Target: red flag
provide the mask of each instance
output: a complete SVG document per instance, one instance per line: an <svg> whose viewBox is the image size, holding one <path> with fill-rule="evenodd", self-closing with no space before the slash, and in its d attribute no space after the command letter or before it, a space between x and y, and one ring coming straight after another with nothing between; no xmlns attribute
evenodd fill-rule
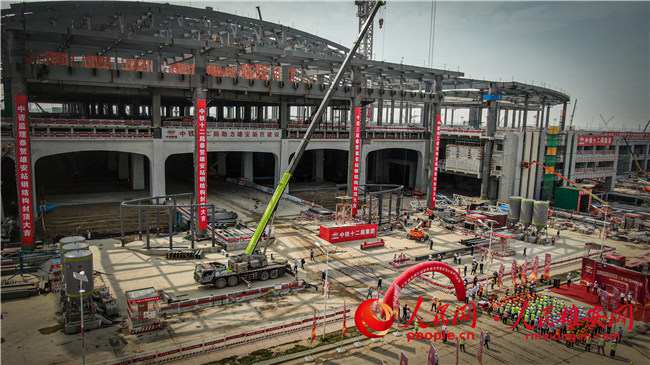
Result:
<svg viewBox="0 0 650 365"><path fill-rule="evenodd" d="M317 334L317 322L316 311L314 310L313 320L311 332L311 343L312 343L316 340Z"/></svg>
<svg viewBox="0 0 650 365"><path fill-rule="evenodd" d="M533 263L532 271L530 276L530 280L534 282L535 281L537 280L538 272L539 260L539 256L535 256Z"/></svg>
<svg viewBox="0 0 650 365"><path fill-rule="evenodd" d="M438 360L437 353L437 349L432 345L430 345L430 348L428 354L428 365L436 365Z"/></svg>
<svg viewBox="0 0 650 365"><path fill-rule="evenodd" d="M400 358L400 365L408 365L408 359L406 355L402 352L401 351Z"/></svg>
<svg viewBox="0 0 650 365"><path fill-rule="evenodd" d="M525 260L521 267L521 278L522 284L525 284L527 280L528 262L529 261Z"/></svg>
<svg viewBox="0 0 650 365"><path fill-rule="evenodd" d="M347 310L346 303L344 300L343 315L342 336L343 337L345 337L347 334L347 329L348 331L347 324Z"/></svg>

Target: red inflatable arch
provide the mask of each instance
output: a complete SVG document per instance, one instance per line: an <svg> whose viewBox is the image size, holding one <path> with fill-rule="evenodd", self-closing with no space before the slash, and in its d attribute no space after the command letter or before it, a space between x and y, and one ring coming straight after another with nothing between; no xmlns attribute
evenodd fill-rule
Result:
<svg viewBox="0 0 650 365"><path fill-rule="evenodd" d="M465 301L466 297L466 291L463 280L457 270L445 263L436 261L428 261L413 266L409 268L396 278L388 289L384 297L384 303L392 308L394 302L395 288L397 285L401 289L403 288L414 279L428 272L436 272L444 275L451 280L455 290L457 300L461 301Z"/></svg>

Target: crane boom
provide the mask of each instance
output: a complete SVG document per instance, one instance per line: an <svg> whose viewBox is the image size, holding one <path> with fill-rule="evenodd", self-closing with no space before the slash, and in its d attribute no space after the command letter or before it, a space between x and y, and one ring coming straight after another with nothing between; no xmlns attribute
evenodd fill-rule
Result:
<svg viewBox="0 0 650 365"><path fill-rule="evenodd" d="M578 186L576 182L553 170L552 174L564 181L568 183L568 184L589 195L605 206L609 204L608 203L590 191L579 186ZM535 165L543 168L550 167L539 161L534 160L529 162L522 162L522 167L527 168L531 165Z"/></svg>
<svg viewBox="0 0 650 365"><path fill-rule="evenodd" d="M570 120L569 126L571 127L573 124L574 117L577 104L578 99L575 99L574 103Z"/></svg>
<svg viewBox="0 0 650 365"><path fill-rule="evenodd" d="M287 169L283 174L261 218L253 235L244 251L245 255L252 255L257 247L259 240L276 210L279 202L294 172L297 167L314 131L318 125L320 119L332 96L334 90L338 85L346 69L360 45L371 24L380 7L384 5L386 1L377 1L372 8L371 12L356 39L354 43L337 72L317 110L311 117L311 121Z"/></svg>

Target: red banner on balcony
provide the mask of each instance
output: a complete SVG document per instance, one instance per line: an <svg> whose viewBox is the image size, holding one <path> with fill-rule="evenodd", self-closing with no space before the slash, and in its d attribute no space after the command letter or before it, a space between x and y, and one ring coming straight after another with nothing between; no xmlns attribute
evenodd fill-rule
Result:
<svg viewBox="0 0 650 365"><path fill-rule="evenodd" d="M207 188L207 133L206 110L206 99L197 99L195 107L196 122L195 127L195 151L196 175L195 179L196 185L196 194L198 207L197 212L198 228L202 231L206 229L208 224L208 214L206 204L208 203Z"/></svg>
<svg viewBox="0 0 650 365"><path fill-rule="evenodd" d="M28 99L26 95L15 95L16 132L16 176L18 192L19 220L21 224L21 239L23 247L32 247L35 233L33 222L33 207L32 184L31 161L31 149L29 133L28 112Z"/></svg>
<svg viewBox="0 0 650 365"><path fill-rule="evenodd" d="M106 56L85 55L87 56L83 56L83 67L87 68L106 69L111 69L111 62L110 57Z"/></svg>
<svg viewBox="0 0 650 365"><path fill-rule="evenodd" d="M26 63L31 64L39 64L54 65L67 66L69 63L69 58L67 53L61 52L47 51L49 52L44 52L37 55L31 55L26 58Z"/></svg>
<svg viewBox="0 0 650 365"><path fill-rule="evenodd" d="M265 64L255 64L255 77L257 80L261 80L265 81L269 79L270 66Z"/></svg>
<svg viewBox="0 0 650 365"><path fill-rule="evenodd" d="M440 135L440 131L441 119L440 113L437 113L435 117L435 122L433 138L432 159L431 184L431 198L429 206L430 209L435 209L436 204L437 186L438 167Z"/></svg>
<svg viewBox="0 0 650 365"><path fill-rule="evenodd" d="M353 137L352 165L351 186L351 213L354 218L358 212L359 181L359 177L361 157L361 107L355 107L354 112Z"/></svg>
<svg viewBox="0 0 650 365"><path fill-rule="evenodd" d="M610 146L613 142L613 137L608 135L582 135L578 137L578 146Z"/></svg>
<svg viewBox="0 0 650 365"><path fill-rule="evenodd" d="M194 75L195 71L195 64L179 63L175 63L171 65L163 65L162 69L164 73L182 75Z"/></svg>
<svg viewBox="0 0 650 365"><path fill-rule="evenodd" d="M279 66L274 66L273 69L272 74L273 80L278 81L282 80L282 68Z"/></svg>
<svg viewBox="0 0 650 365"><path fill-rule="evenodd" d="M123 63L120 63L120 69L124 71L139 72L153 72L153 64L152 60L144 59L125 59Z"/></svg>

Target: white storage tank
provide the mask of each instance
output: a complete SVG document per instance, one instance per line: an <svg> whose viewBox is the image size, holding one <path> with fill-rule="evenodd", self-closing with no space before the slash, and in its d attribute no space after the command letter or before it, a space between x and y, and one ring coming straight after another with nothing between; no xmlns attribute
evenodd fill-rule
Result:
<svg viewBox="0 0 650 365"><path fill-rule="evenodd" d="M70 297L77 298L79 297L79 285L80 281L73 277L74 272L84 271L88 281L83 283L83 288L85 291L84 296L87 296L91 294L94 287L93 276L93 259L92 252L86 249L65 252L63 255L63 262L64 282L66 295Z"/></svg>
<svg viewBox="0 0 650 365"><path fill-rule="evenodd" d="M514 221L518 221L520 217L521 204L522 198L518 196L511 196L509 199L509 219Z"/></svg>
<svg viewBox="0 0 650 365"><path fill-rule="evenodd" d="M72 243L86 242L86 238L82 236L67 236L62 238L58 241L58 246L60 250L64 245Z"/></svg>
<svg viewBox="0 0 650 365"><path fill-rule="evenodd" d="M533 217L532 222L536 227L541 228L546 226L548 219L549 201L534 201Z"/></svg>
<svg viewBox="0 0 650 365"><path fill-rule="evenodd" d="M534 200L530 199L522 199L521 202L520 217L519 222L525 226L526 227L530 225L532 221L533 211Z"/></svg>
<svg viewBox="0 0 650 365"><path fill-rule="evenodd" d="M78 250L88 250L89 248L89 244L85 242L81 241L79 242L67 243L62 246L61 248L61 252L64 253L71 251Z"/></svg>

